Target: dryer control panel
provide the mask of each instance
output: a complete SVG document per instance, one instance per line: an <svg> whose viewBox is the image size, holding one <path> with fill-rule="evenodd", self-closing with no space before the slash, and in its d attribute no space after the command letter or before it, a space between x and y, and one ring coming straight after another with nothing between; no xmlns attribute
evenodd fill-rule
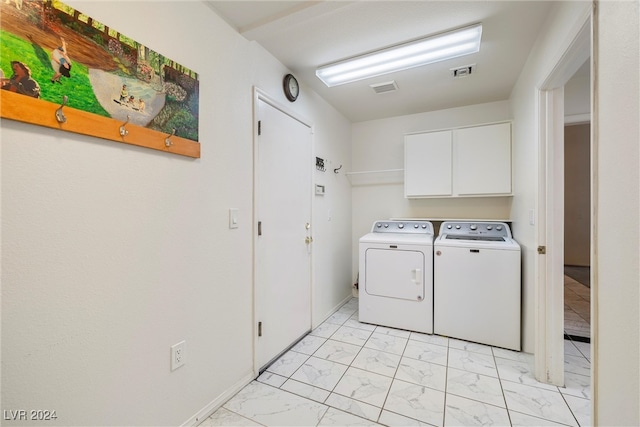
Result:
<svg viewBox="0 0 640 427"><path fill-rule="evenodd" d="M378 233L395 233L418 234L434 234L432 222L427 221L408 221L386 220L382 220L374 222L371 232Z"/></svg>

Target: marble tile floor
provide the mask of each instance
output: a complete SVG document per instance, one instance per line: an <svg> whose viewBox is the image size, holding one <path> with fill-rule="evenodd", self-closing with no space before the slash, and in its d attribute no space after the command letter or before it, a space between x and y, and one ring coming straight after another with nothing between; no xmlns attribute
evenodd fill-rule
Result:
<svg viewBox="0 0 640 427"><path fill-rule="evenodd" d="M580 283L566 274L564 277L564 328L565 334L577 337L590 338L590 288Z"/></svg>
<svg viewBox="0 0 640 427"><path fill-rule="evenodd" d="M354 298L271 365L260 376L245 387L202 423L201 426L466 426L482 425L511 426L590 426L590 344L565 340L566 387L557 387L537 382L533 376L533 355L433 335L423 334L360 323L358 319L358 300Z"/></svg>

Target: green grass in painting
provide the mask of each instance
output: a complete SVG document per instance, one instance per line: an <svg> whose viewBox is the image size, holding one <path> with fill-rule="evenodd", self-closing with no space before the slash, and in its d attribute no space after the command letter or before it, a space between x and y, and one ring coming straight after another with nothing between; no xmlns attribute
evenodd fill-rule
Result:
<svg viewBox="0 0 640 427"><path fill-rule="evenodd" d="M16 60L23 62L31 69L32 77L39 83L41 90L41 99L60 104L64 95L69 96L68 106L74 108L103 116L110 117L107 111L103 109L94 94L89 78L87 67L72 60L71 78L61 77L61 84L50 82L54 73L50 64L50 52L46 52L39 46L0 29L0 66L5 74L5 78L10 78L12 74L11 61Z"/></svg>

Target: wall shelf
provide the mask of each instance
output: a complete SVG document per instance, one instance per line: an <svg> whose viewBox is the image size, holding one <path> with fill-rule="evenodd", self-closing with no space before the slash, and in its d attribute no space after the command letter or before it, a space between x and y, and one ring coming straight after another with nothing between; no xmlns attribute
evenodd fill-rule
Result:
<svg viewBox="0 0 640 427"><path fill-rule="evenodd" d="M375 185L394 184L402 184L404 181L404 169L387 169L385 170L359 171L345 173L353 186Z"/></svg>
<svg viewBox="0 0 640 427"><path fill-rule="evenodd" d="M170 135L140 126L101 116L80 110L64 106L62 110L66 119L62 124L56 118L56 113L63 103L57 104L4 90L0 90L0 117L55 129L67 131L123 143L195 158L200 158L200 143L173 135ZM120 129L124 125L127 133L122 137Z"/></svg>

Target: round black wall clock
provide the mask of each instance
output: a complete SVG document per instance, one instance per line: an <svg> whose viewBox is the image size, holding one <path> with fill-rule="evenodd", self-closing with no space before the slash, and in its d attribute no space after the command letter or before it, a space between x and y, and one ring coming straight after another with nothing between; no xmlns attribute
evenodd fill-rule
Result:
<svg viewBox="0 0 640 427"><path fill-rule="evenodd" d="M299 94L299 85L297 79L291 74L286 74L283 80L283 87L285 95L289 101L294 102L297 98Z"/></svg>

